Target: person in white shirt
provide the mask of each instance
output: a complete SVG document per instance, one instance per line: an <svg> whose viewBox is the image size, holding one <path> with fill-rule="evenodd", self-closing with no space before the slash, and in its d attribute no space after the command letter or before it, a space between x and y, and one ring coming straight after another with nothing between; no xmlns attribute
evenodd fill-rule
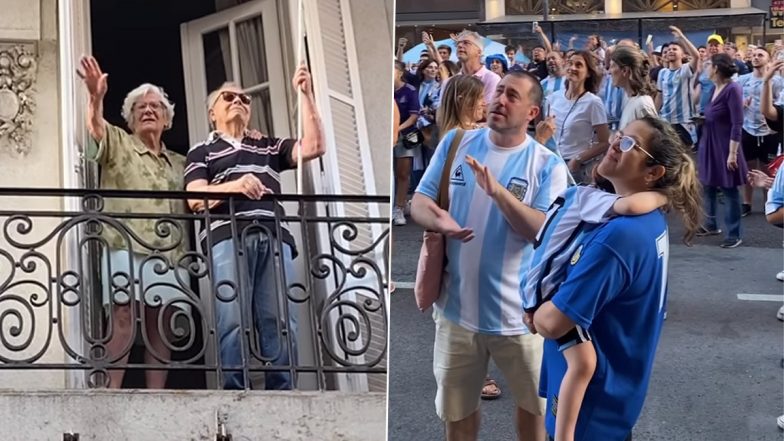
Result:
<svg viewBox="0 0 784 441"><path fill-rule="evenodd" d="M568 60L566 75L568 82L568 89L552 93L548 100L550 116L554 116L556 129L553 135L557 150L567 163L574 180L579 183L590 183L592 179L591 171L596 162L607 149L609 145L609 131L606 111L601 99L596 95L602 79L592 55L586 51L576 51Z"/></svg>
<svg viewBox="0 0 784 441"><path fill-rule="evenodd" d="M611 56L610 69L613 85L623 89L627 98L623 104L618 129L622 130L631 122L646 116L657 116L658 114L653 100L649 94L651 90L650 82L648 78L649 68L646 60L641 51L633 47L616 47Z"/></svg>

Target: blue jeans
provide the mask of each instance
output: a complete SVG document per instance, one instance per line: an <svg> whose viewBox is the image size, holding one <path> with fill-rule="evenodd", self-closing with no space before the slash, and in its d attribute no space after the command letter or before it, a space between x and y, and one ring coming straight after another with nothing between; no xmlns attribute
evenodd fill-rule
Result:
<svg viewBox="0 0 784 441"><path fill-rule="evenodd" d="M714 230L718 229L717 220L717 194L720 189L725 197L724 206L724 221L726 229L726 238L730 240L739 239L741 234L741 206L740 193L737 187L731 188L704 186L704 198L706 206L706 213L705 228L709 230Z"/></svg>
<svg viewBox="0 0 784 441"><path fill-rule="evenodd" d="M238 259L248 265L236 266L235 241L231 239L221 241L212 248L214 269L213 278L217 291L215 302L217 331L220 347L220 362L222 367L231 367L239 370L224 372L224 389L244 389L250 386L241 368L250 362L250 340L243 341L243 323L248 324L249 316L243 320L243 313L251 305L252 319L259 337L259 346L262 360L274 366L288 366L296 363L296 320L293 302L288 301L288 325L282 319L285 313L283 299L288 299L286 288L281 293L278 286L284 287L283 282L275 272L275 261L273 251L273 241L264 232L256 232L247 236L244 246L245 256ZM265 371L265 390L288 390L292 388L290 371ZM293 278L291 246L282 243L280 263L286 274L286 283ZM288 342L290 340L293 356L289 357ZM236 291L225 283L235 283ZM281 332L288 329L288 338ZM241 279L245 283L236 283Z"/></svg>

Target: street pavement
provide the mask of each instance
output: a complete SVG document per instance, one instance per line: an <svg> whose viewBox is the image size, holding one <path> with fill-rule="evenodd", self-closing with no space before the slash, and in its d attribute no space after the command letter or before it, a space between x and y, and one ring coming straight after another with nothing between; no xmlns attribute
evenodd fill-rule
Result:
<svg viewBox="0 0 784 441"><path fill-rule="evenodd" d="M743 219L743 245L736 249L720 249L718 237L697 239L691 248L681 244L682 226L674 216L670 216L670 253L668 316L659 344L652 378L643 411L633 431L634 441L771 441L784 439L775 419L784 412L784 370L780 365L784 351L784 334L775 314L782 303L784 286L774 275L784 267L782 230L767 224L761 211L763 198L757 193L753 215ZM435 385L432 372L432 349L434 328L430 312L417 311L410 283L414 278L422 230L409 221L409 226L393 228L392 279L401 286L392 294L391 311L388 432L390 441L443 440L443 428L434 411ZM498 381L503 394L499 399L481 403L482 423L479 440L515 440L513 421L514 402L501 375L491 362L491 376ZM738 294L772 294L777 301L740 300Z"/></svg>

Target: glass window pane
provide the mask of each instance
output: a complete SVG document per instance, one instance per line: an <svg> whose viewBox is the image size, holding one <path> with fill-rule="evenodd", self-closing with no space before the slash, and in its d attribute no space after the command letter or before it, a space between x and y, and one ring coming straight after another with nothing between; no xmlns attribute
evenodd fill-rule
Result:
<svg viewBox="0 0 784 441"><path fill-rule="evenodd" d="M265 88L251 94L252 99L251 106L251 115L249 125L249 129L256 129L269 136L280 136L280 134L274 134L273 129L271 106L269 88Z"/></svg>
<svg viewBox="0 0 784 441"><path fill-rule="evenodd" d="M228 28L224 28L202 35L203 41L205 68L207 87L207 93L216 89L225 82L233 78L230 47L230 41Z"/></svg>
<svg viewBox="0 0 784 441"><path fill-rule="evenodd" d="M240 83L243 88L249 88L268 81L267 57L265 47L263 29L263 25L261 16L257 16L236 24L236 31L240 70Z"/></svg>

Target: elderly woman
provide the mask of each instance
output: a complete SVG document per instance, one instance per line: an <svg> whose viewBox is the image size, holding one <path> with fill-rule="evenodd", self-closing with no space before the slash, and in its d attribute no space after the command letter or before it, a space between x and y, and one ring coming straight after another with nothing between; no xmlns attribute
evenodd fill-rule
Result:
<svg viewBox="0 0 784 441"><path fill-rule="evenodd" d="M107 359L116 364L126 364L133 342L135 319L141 313L146 338L144 364L158 364L170 358L170 350L159 330L159 320L166 324L172 312L172 305L187 309L189 305L184 292L173 271L160 274L153 268L165 262L166 267L176 266L176 259L185 252L186 245L183 226L178 223L169 224L172 230L171 237L161 237L155 232L156 221L143 219L122 220L126 230L136 235L137 239L109 225L103 225L102 237L109 249L103 255L104 306L109 307L110 338L106 345ZM174 109L162 88L151 84L144 84L129 92L123 103L122 114L131 133L108 123L103 116L103 100L107 92L107 74L103 73L95 58L87 56L81 59L82 70L78 72L88 91L87 125L92 141L86 152L87 157L101 165L100 188L131 190L181 190L184 165L184 157L167 149L161 139L163 131L171 128ZM105 199L104 211L110 213L133 213L158 214L162 217L185 212L183 201L152 198L138 199ZM166 384L167 371L147 370L146 375L147 388L162 389ZM125 370L111 370L109 374L109 388L120 388ZM156 259L147 257L153 249L163 251ZM130 278L142 281L138 289Z"/></svg>

